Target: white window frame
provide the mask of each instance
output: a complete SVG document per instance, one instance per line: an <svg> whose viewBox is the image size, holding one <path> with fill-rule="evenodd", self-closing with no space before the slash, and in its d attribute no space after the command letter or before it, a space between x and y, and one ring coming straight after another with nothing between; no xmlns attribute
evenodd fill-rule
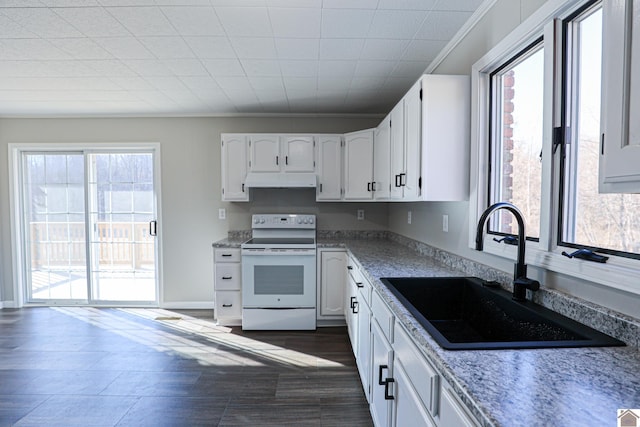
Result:
<svg viewBox="0 0 640 427"><path fill-rule="evenodd" d="M561 255L562 251L568 249L557 245L559 206L559 163L556 159L561 150L554 155L552 145L553 127L560 126L561 116L560 102L562 94L562 21L591 0L550 0L473 65L471 75L472 82L471 161L471 189L469 201L469 247L475 249L476 226L482 213L488 205L487 184L490 178L488 171L489 160L490 102L490 74L542 36L544 53L544 93L541 209L540 216L540 237L538 242L526 240L526 264L636 294L640 294L637 278L640 274L640 261L620 256L610 256L606 265L578 259L570 259ZM515 261L517 254L517 247L494 242L492 234L484 233L484 252Z"/></svg>

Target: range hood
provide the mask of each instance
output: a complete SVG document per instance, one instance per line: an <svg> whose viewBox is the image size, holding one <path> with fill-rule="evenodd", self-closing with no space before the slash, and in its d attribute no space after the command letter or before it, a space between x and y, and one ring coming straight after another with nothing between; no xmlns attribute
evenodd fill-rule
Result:
<svg viewBox="0 0 640 427"><path fill-rule="evenodd" d="M248 173L245 182L245 186L249 188L316 188L317 179L315 173Z"/></svg>

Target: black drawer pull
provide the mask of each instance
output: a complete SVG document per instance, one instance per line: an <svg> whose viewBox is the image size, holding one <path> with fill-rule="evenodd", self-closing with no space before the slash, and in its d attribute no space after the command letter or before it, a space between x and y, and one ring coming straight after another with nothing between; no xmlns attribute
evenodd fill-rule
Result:
<svg viewBox="0 0 640 427"><path fill-rule="evenodd" d="M347 266L348 271L349 270L353 270L353 267L351 266Z"/></svg>
<svg viewBox="0 0 640 427"><path fill-rule="evenodd" d="M231 254L222 254L222 257L230 257L233 255Z"/></svg>
<svg viewBox="0 0 640 427"><path fill-rule="evenodd" d="M229 308L233 306L233 304L222 304L222 307L225 308Z"/></svg>
<svg viewBox="0 0 640 427"><path fill-rule="evenodd" d="M232 278L232 276L224 276L223 275L222 280L231 280Z"/></svg>
<svg viewBox="0 0 640 427"><path fill-rule="evenodd" d="M385 383L384 396L385 400L394 400L394 396L389 393L389 386L390 384L395 382L396 381L392 378L387 378L385 379Z"/></svg>
<svg viewBox="0 0 640 427"><path fill-rule="evenodd" d="M363 282L356 282L356 284L358 288L362 288L364 287Z"/></svg>
<svg viewBox="0 0 640 427"><path fill-rule="evenodd" d="M350 299L350 308L352 308L353 310L355 303L356 305L356 297L352 296Z"/></svg>
<svg viewBox="0 0 640 427"><path fill-rule="evenodd" d="M357 314L359 312L357 308L358 306L358 301L356 301L353 303L352 310L353 314Z"/></svg>

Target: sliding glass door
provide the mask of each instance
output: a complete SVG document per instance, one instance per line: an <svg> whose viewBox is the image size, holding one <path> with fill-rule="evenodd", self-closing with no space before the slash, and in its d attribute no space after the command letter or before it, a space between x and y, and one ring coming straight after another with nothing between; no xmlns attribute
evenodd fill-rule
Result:
<svg viewBox="0 0 640 427"><path fill-rule="evenodd" d="M35 152L23 151L22 158L23 239L27 302L92 304L157 303L157 248L156 197L154 187L154 151L98 152L93 151L71 152Z"/></svg>

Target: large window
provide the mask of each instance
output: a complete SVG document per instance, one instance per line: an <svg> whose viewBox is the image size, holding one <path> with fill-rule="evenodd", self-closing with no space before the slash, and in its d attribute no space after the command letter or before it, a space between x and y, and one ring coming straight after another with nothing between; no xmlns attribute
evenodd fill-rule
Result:
<svg viewBox="0 0 640 427"><path fill-rule="evenodd" d="M477 173L472 175L472 192L470 196L470 247L475 247L475 228L482 213L489 205L501 201L512 202L525 216L527 241L526 262L531 265L640 294L636 278L640 271L640 194L599 194L598 176L602 151L603 118L610 121L612 114L602 103L610 98L612 76L602 75L603 64L607 65L608 51L603 50L603 44L616 22L601 0L569 0L562 2L547 2L532 16L473 65L473 97L472 160ZM515 258L516 250L503 243L514 243L514 239L499 238L517 233L517 226L510 212L500 210L492 215L484 243L484 250L499 256ZM588 251L608 257L605 266L593 261L603 261L601 257L589 255ZM579 258L565 258L580 248Z"/></svg>
<svg viewBox="0 0 640 427"><path fill-rule="evenodd" d="M559 244L572 247L586 247L597 251L640 258L640 194L598 194L598 168L600 144L601 67L602 61L602 9L600 5L595 5L564 20L564 41L565 45L564 72L565 77L563 126L566 137L563 156L562 230L559 234Z"/></svg>
<svg viewBox="0 0 640 427"><path fill-rule="evenodd" d="M491 75L491 112L493 117L491 121L490 160L491 169L489 187L489 198L491 203L503 201L511 202L520 208L524 215L527 226L527 237L538 239L540 230L541 166L543 102L544 68L543 43L539 40L513 57ZM512 215L504 210L495 214L489 224L489 231L498 234L517 234L517 226Z"/></svg>

